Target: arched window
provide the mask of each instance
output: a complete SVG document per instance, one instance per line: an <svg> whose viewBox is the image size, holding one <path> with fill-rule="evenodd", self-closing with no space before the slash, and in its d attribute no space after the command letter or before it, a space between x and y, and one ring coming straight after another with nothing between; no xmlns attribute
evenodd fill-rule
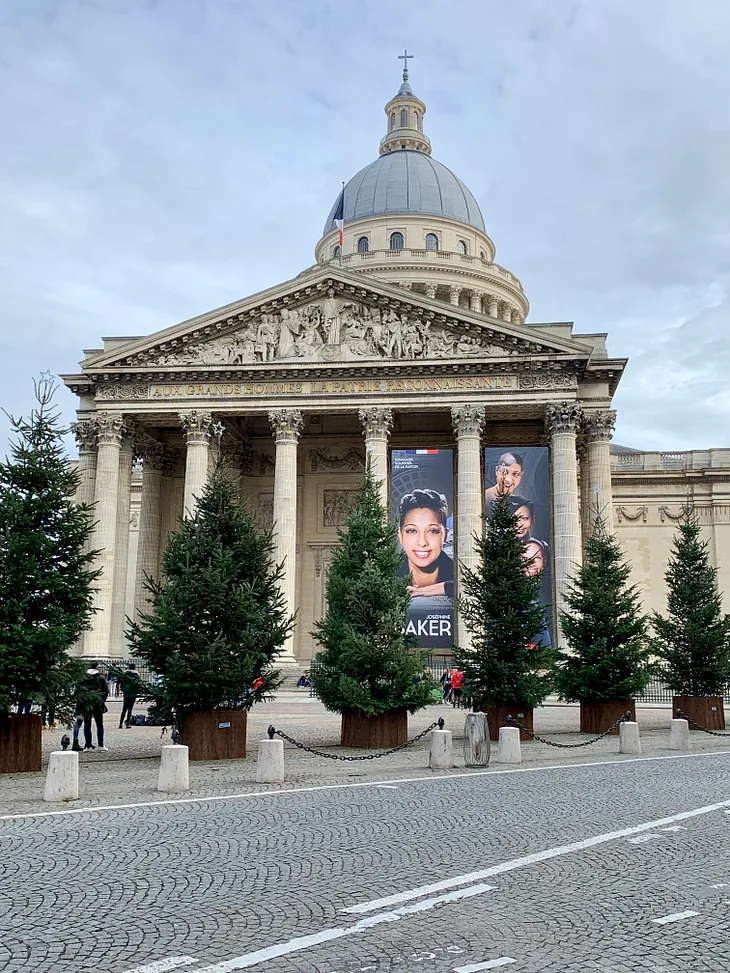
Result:
<svg viewBox="0 0 730 973"><path fill-rule="evenodd" d="M332 251L332 255L335 259L339 258L341 253L341 249L339 245L335 245Z"/></svg>
<svg viewBox="0 0 730 973"><path fill-rule="evenodd" d="M402 233L398 232L393 232L390 237L390 250L400 250L404 248L404 238Z"/></svg>
<svg viewBox="0 0 730 973"><path fill-rule="evenodd" d="M402 109L400 113L400 127L404 128L408 128L408 112L406 109Z"/></svg>
<svg viewBox="0 0 730 973"><path fill-rule="evenodd" d="M396 113L392 111L390 118L390 126L391 130L394 130L396 126Z"/></svg>
<svg viewBox="0 0 730 973"><path fill-rule="evenodd" d="M425 245L427 250L439 250L439 244L437 235L433 233L427 233L425 240Z"/></svg>
<svg viewBox="0 0 730 973"><path fill-rule="evenodd" d="M363 236L358 239L357 246L357 250L361 253L365 253L369 251L369 242L367 237Z"/></svg>
<svg viewBox="0 0 730 973"><path fill-rule="evenodd" d="M419 119L418 112L414 110L413 117L414 125L414 129L419 130Z"/></svg>
<svg viewBox="0 0 730 973"><path fill-rule="evenodd" d="M468 250L466 242L460 239L457 243L457 250L459 254L466 255L468 252Z"/></svg>

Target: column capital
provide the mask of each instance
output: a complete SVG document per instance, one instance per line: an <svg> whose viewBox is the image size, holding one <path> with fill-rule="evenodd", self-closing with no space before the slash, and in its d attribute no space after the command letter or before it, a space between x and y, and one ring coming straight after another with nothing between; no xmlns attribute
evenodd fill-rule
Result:
<svg viewBox="0 0 730 973"><path fill-rule="evenodd" d="M276 442L298 442L303 422L303 415L300 409L281 409L279 410L269 410L268 416L274 437Z"/></svg>
<svg viewBox="0 0 730 973"><path fill-rule="evenodd" d="M144 469L162 473L168 473L174 465L176 458L173 452L166 444L145 435L138 439L136 446L138 453L144 461Z"/></svg>
<svg viewBox="0 0 730 973"><path fill-rule="evenodd" d="M186 441L190 445L208 445L212 437L220 438L224 431L221 423L215 422L212 413L192 410L178 415L180 419Z"/></svg>
<svg viewBox="0 0 730 973"><path fill-rule="evenodd" d="M480 437L485 417L485 407L467 404L462 406L456 406L452 407L451 412L452 422L457 438L468 437Z"/></svg>
<svg viewBox="0 0 730 973"><path fill-rule="evenodd" d="M84 420L73 424L71 428L77 443L79 454L96 452L97 444L98 429L96 422L92 420Z"/></svg>
<svg viewBox="0 0 730 973"><path fill-rule="evenodd" d="M615 410L601 410L594 412L586 413L584 419L584 428L587 442L610 442L612 438L616 420L616 414Z"/></svg>
<svg viewBox="0 0 730 973"><path fill-rule="evenodd" d="M371 407L358 410L358 416L363 428L363 433L367 439L387 439L392 428L393 424L393 412L390 408Z"/></svg>
<svg viewBox="0 0 730 973"><path fill-rule="evenodd" d="M114 445L120 447L129 445L129 441L134 435L134 423L124 417L122 413L98 412L94 421L96 426L98 445Z"/></svg>
<svg viewBox="0 0 730 973"><path fill-rule="evenodd" d="M481 310L481 301L483 295L481 291L472 288L470 295L470 309L478 311Z"/></svg>
<svg viewBox="0 0 730 973"><path fill-rule="evenodd" d="M430 299L435 299L436 297L437 285L431 283L425 285L425 292L426 296Z"/></svg>
<svg viewBox="0 0 730 973"><path fill-rule="evenodd" d="M462 286L456 285L452 285L449 287L450 303L454 305L458 305L460 296L462 291Z"/></svg>
<svg viewBox="0 0 730 973"><path fill-rule="evenodd" d="M563 403L547 405L545 422L547 434L551 437L560 434L575 434L581 422L583 414L580 403L565 401Z"/></svg>

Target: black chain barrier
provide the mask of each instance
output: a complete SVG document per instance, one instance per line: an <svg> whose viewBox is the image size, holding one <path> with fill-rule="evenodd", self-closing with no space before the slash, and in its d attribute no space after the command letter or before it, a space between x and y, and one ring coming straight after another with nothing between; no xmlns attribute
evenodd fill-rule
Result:
<svg viewBox="0 0 730 973"><path fill-rule="evenodd" d="M550 741L535 734L517 721L510 715L507 716L507 725L518 727L534 740L555 748L571 749L575 749L589 746L600 740L609 734L622 723L627 722L631 720L631 713L627 711L623 716L599 735L590 740L575 744L566 744Z"/></svg>
<svg viewBox="0 0 730 973"><path fill-rule="evenodd" d="M275 735L304 751L328 759L352 762L376 759L400 751L414 744L436 728L443 729L444 725L443 717L432 724L421 733L397 747L378 753L354 756L347 756L325 752L308 746L294 739L282 731L278 730L271 724L268 728L268 735L271 740Z"/></svg>
<svg viewBox="0 0 730 973"><path fill-rule="evenodd" d="M730 737L730 732L722 732L711 730L694 721L678 707L676 710L676 717L679 719L684 719L692 726L710 735L722 737Z"/></svg>

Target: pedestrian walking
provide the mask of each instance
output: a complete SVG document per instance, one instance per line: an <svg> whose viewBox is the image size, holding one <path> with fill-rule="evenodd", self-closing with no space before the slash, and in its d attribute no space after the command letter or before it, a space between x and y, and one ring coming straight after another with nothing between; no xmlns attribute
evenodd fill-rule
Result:
<svg viewBox="0 0 730 973"><path fill-rule="evenodd" d="M120 685L123 698L123 706L119 724L120 730L123 725L130 729L133 709L141 686L141 681L136 669L136 663L130 662L124 671L119 675L117 684Z"/></svg>
<svg viewBox="0 0 730 973"><path fill-rule="evenodd" d="M460 707L463 689L463 673L457 669L453 669L451 676L451 687L452 705L455 707Z"/></svg>
<svg viewBox="0 0 730 973"><path fill-rule="evenodd" d="M452 671L450 667L447 667L444 672L440 680L443 696L443 701L448 702L450 698L452 690Z"/></svg>

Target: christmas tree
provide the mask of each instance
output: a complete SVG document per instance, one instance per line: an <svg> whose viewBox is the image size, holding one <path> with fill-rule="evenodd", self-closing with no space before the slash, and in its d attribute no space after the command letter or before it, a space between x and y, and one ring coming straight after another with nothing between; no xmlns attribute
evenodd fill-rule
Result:
<svg viewBox="0 0 730 973"><path fill-rule="evenodd" d="M654 611L651 622L657 636L653 641L654 652L666 663L664 675L671 688L680 696L722 696L730 683L730 615L723 615L721 595L718 589L716 569L711 565L707 541L702 540L699 522L696 513L686 505L673 542L671 555L665 576L668 589L667 618Z"/></svg>
<svg viewBox="0 0 730 973"><path fill-rule="evenodd" d="M556 683L561 698L570 701L598 702L629 699L640 695L650 680L653 670L647 635L647 617L641 613L640 597L637 588L627 584L632 569L625 560L615 537L608 533L600 513L596 510L593 535L586 540L583 565L578 568L567 589L566 600L570 610L559 614L564 637L573 653L561 653Z"/></svg>
<svg viewBox="0 0 730 973"><path fill-rule="evenodd" d="M99 573L92 566L98 552L86 550L92 529L92 508L73 502L79 480L66 455L62 437L69 431L63 428L54 401L56 386L51 376L44 374L34 385L36 405L28 418L9 418L16 437L11 446L10 457L0 464L0 715L9 714L18 702L28 700L53 706L58 720L69 724L74 713L73 692L76 682L83 677L84 667L66 654L88 626L92 610L92 585Z"/></svg>
<svg viewBox="0 0 730 973"><path fill-rule="evenodd" d="M194 515L181 521L178 530L169 537L162 559L162 581L146 580L152 606L129 626L128 637L133 654L145 661L160 680L147 688L147 697L153 701L151 714L156 721L182 729L187 713L241 703L246 709L273 691L280 682L280 672L273 667L294 623L287 615L280 587L284 565L274 565L272 532L258 529L227 471L218 465L201 495Z"/></svg>
<svg viewBox="0 0 730 973"><path fill-rule="evenodd" d="M532 559L526 561L523 542L518 532L519 522L507 495L496 495L484 536L474 535L473 540L479 555L478 567L462 572L459 609L472 641L471 649L455 648L457 663L464 672L464 695L471 699L474 710L481 711L490 706L509 705L538 706L552 690L552 669L555 652L540 636L547 628L546 612L540 601L541 573L526 572Z"/></svg>
<svg viewBox="0 0 730 973"><path fill-rule="evenodd" d="M340 713L357 712L371 716L404 709L414 712L430 702L430 682L422 679L424 663L416 638L404 632L410 599L409 591L410 575L398 576L404 557L398 546L396 525L389 522L375 482L369 470L358 492L345 529L338 532L341 545L334 553L327 583L327 610L323 619L317 623L313 635L321 646L310 672L314 690L327 709Z"/></svg>

